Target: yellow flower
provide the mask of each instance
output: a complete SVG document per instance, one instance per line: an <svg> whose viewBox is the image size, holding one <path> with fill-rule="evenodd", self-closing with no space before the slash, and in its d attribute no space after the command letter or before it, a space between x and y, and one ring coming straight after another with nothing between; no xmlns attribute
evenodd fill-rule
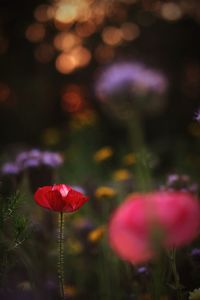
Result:
<svg viewBox="0 0 200 300"><path fill-rule="evenodd" d="M97 122L97 117L96 113L92 110L91 109L87 109L81 112L75 113L71 119L70 123L70 127L73 129L81 129L79 128L87 127L93 125Z"/></svg>
<svg viewBox="0 0 200 300"><path fill-rule="evenodd" d="M106 197L111 198L115 196L116 196L117 192L112 188L107 186L102 186L98 188L97 188L95 192L95 196L98 198L101 198Z"/></svg>
<svg viewBox="0 0 200 300"><path fill-rule="evenodd" d="M126 169L118 169L120 170L116 170L113 174L113 179L117 181L121 181L129 179L131 175L129 171Z"/></svg>
<svg viewBox="0 0 200 300"><path fill-rule="evenodd" d="M64 285L64 294L69 297L72 298L70 297L75 297L77 294L77 290L74 286L68 285Z"/></svg>
<svg viewBox="0 0 200 300"><path fill-rule="evenodd" d="M193 290L193 291L189 293L189 300L200 300L200 288L196 289Z"/></svg>
<svg viewBox="0 0 200 300"><path fill-rule="evenodd" d="M104 147L100 149L96 152L94 156L94 160L97 162L100 162L108 159L113 155L113 151L111 147L107 146L105 147Z"/></svg>
<svg viewBox="0 0 200 300"><path fill-rule="evenodd" d="M103 236L105 233L105 229L106 231L105 225L101 225L103 226L100 226L93 230L89 232L88 236L88 240L91 242L95 242L94 243L100 240L100 238L101 240Z"/></svg>
<svg viewBox="0 0 200 300"><path fill-rule="evenodd" d="M125 155L122 160L124 164L130 166L128 165L133 165L136 161L136 156L132 153L128 153L130 154Z"/></svg>
<svg viewBox="0 0 200 300"><path fill-rule="evenodd" d="M77 240L73 238L69 238L67 242L68 253L73 254L78 254L82 252L83 251L83 247L81 243Z"/></svg>

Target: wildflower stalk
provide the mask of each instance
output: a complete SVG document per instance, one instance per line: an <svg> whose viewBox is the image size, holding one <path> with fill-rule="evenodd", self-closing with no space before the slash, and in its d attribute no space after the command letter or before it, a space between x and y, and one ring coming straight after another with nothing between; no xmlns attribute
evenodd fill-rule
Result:
<svg viewBox="0 0 200 300"><path fill-rule="evenodd" d="M138 186L141 191L151 190L151 176L149 168L147 159L148 153L147 149L146 149L141 125L139 113L134 109L133 109L128 119L128 123L127 123L130 141L132 148L133 152L137 155L136 159L137 159L135 168L136 177Z"/></svg>
<svg viewBox="0 0 200 300"><path fill-rule="evenodd" d="M63 212L60 212L59 214L58 227L58 275L60 294L60 299L63 300L64 300L64 217Z"/></svg>
<svg viewBox="0 0 200 300"><path fill-rule="evenodd" d="M173 274L174 280L174 287L177 293L177 298L178 300L182 300L183 299L182 294L180 280L179 275L177 271L176 262L176 249L174 248L172 249L171 249L169 253L169 257L171 268Z"/></svg>

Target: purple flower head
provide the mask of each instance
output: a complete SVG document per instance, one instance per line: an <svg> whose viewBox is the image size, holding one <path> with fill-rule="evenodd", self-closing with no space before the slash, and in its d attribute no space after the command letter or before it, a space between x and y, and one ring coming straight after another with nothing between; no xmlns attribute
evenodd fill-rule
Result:
<svg viewBox="0 0 200 300"><path fill-rule="evenodd" d="M97 83L96 88L96 93L100 100L104 101L108 97L119 90L123 88L131 87L132 90L137 94L143 93L154 92L159 94L163 94L166 90L167 86L167 81L164 75L160 72L148 69L144 65L137 63L133 63L124 62L120 63L116 63L107 68L101 75Z"/></svg>
<svg viewBox="0 0 200 300"><path fill-rule="evenodd" d="M171 174L169 175L168 175L165 186L162 187L162 189L170 191L174 191L176 190L184 192L197 193L198 189L198 185L196 182L192 182L191 178L187 175L183 174Z"/></svg>
<svg viewBox="0 0 200 300"><path fill-rule="evenodd" d="M196 258L200 258L200 248L194 248L190 251L192 252L190 253L192 257Z"/></svg>
<svg viewBox="0 0 200 300"><path fill-rule="evenodd" d="M200 122L200 107L197 112L195 114L194 119L199 122Z"/></svg>
<svg viewBox="0 0 200 300"><path fill-rule="evenodd" d="M23 168L32 167L38 166L40 164L39 162L41 154L41 153L42 152L37 149L33 149L29 151L24 151L18 154L16 158L16 162L23 166Z"/></svg>
<svg viewBox="0 0 200 300"><path fill-rule="evenodd" d="M177 174L170 174L169 176L168 174L167 181L167 185L169 186L173 184L179 179L179 175Z"/></svg>
<svg viewBox="0 0 200 300"><path fill-rule="evenodd" d="M4 175L16 175L20 173L21 169L18 164L17 164L14 162L10 162L3 164L3 166L1 168L1 173Z"/></svg>
<svg viewBox="0 0 200 300"><path fill-rule="evenodd" d="M38 158L39 159L41 155L42 151L41 151L38 149L33 149L29 151L28 154L31 158Z"/></svg>
<svg viewBox="0 0 200 300"><path fill-rule="evenodd" d="M57 167L63 163L63 159L61 155L58 153L51 152L45 151L44 153L43 151L42 158L42 164L47 165L51 167Z"/></svg>
<svg viewBox="0 0 200 300"><path fill-rule="evenodd" d="M146 266L142 266L137 268L137 273L143 275L141 274L146 275L148 272L148 270Z"/></svg>
<svg viewBox="0 0 200 300"><path fill-rule="evenodd" d="M28 157L28 151L22 151L24 152L20 152L16 157L16 162L22 165L24 164L24 162Z"/></svg>
<svg viewBox="0 0 200 300"><path fill-rule="evenodd" d="M32 168L40 166L40 160L37 158L31 158L31 157L27 159L24 163L24 167L27 168L32 167L30 168L34 167Z"/></svg>
<svg viewBox="0 0 200 300"><path fill-rule="evenodd" d="M33 149L29 151L22 152L17 156L16 160L19 164L20 162L24 168L33 168L38 167L43 165L48 166L54 168L62 164L63 163L63 159L61 155L59 153L46 151L41 151L37 149Z"/></svg>

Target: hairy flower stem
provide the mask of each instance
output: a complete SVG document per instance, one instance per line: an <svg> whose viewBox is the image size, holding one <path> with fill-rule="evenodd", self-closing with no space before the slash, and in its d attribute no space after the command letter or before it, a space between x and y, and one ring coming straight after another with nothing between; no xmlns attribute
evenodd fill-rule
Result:
<svg viewBox="0 0 200 300"><path fill-rule="evenodd" d="M169 252L169 256L171 268L173 274L174 280L174 286L177 293L177 298L178 300L182 300L183 299L182 294L180 280L177 270L176 263L176 249L174 248Z"/></svg>
<svg viewBox="0 0 200 300"><path fill-rule="evenodd" d="M64 217L63 212L60 212L59 214L58 227L58 275L60 294L60 299L63 300L64 300Z"/></svg>

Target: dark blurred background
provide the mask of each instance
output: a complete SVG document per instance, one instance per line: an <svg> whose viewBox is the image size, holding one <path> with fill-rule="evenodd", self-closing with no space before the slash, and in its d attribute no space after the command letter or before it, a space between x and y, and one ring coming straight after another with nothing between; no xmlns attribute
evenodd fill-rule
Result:
<svg viewBox="0 0 200 300"><path fill-rule="evenodd" d="M1 149L4 150L8 145L21 143L31 145L38 145L45 144L44 140L59 132L67 131L70 118L81 110L75 100L66 100L65 94L72 91L77 97L77 101L83 101L82 109L86 107L97 114L105 125L107 134L115 132L114 137L121 138L123 131L119 124L114 124L101 110L95 97L94 86L98 70L108 64L120 60L138 60L165 73L169 81L169 87L166 107L159 115L145 118L144 123L146 130L147 139L151 140L164 137L168 140L176 140L182 137L189 139L200 135L199 130L193 123L194 112L198 108L200 96L200 14L199 1L158 1L154 0L142 1L77 1L6 1L0 0L0 125ZM78 60L83 60L82 66Z"/></svg>

